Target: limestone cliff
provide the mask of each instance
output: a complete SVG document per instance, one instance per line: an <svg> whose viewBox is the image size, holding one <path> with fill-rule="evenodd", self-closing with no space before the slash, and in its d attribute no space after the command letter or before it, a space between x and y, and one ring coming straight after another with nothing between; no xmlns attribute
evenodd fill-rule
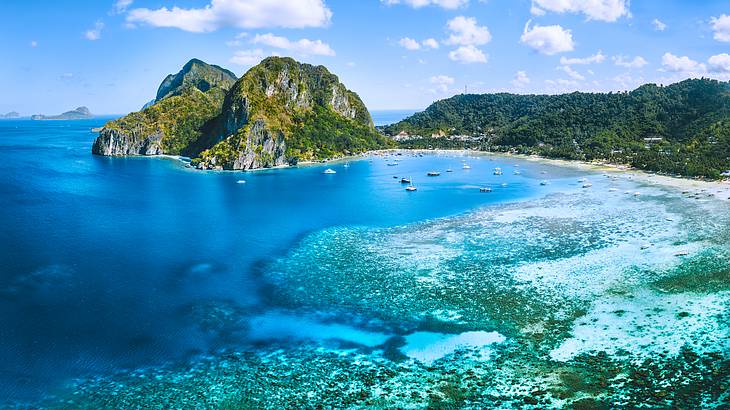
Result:
<svg viewBox="0 0 730 410"><path fill-rule="evenodd" d="M214 66L200 68L203 63L198 60L189 63L195 70L185 69L176 76L168 76L160 87L157 101L148 108L105 125L92 151L101 155L135 155L180 154L194 157L193 164L201 169L245 170L293 164L297 161L330 158L387 146L389 142L375 131L370 115L359 97L340 83L338 78L324 67L300 63L290 58L270 57L251 69L234 84L224 81L230 73Z"/></svg>

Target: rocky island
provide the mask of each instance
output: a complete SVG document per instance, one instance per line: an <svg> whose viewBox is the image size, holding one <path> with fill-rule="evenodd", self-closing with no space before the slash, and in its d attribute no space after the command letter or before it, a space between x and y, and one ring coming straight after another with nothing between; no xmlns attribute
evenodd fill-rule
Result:
<svg viewBox="0 0 730 410"><path fill-rule="evenodd" d="M0 119L15 119L20 117L20 115L18 112L12 111L5 114L0 114Z"/></svg>
<svg viewBox="0 0 730 410"><path fill-rule="evenodd" d="M52 115L50 116L39 114L31 116L31 120L71 120L86 119L93 118L93 116L87 107L82 106L73 110L65 112L61 114L57 115Z"/></svg>
<svg viewBox="0 0 730 410"><path fill-rule="evenodd" d="M345 87L338 78L324 67L300 63L291 58L269 57L237 79L232 72L196 59L191 60L177 74L168 76L160 85L155 102L142 110L105 124L92 148L93 154L109 156L152 155L183 155L193 158L193 164L200 169L245 170L295 164L299 161L326 159L389 146L390 142L375 130L370 114L358 95Z"/></svg>

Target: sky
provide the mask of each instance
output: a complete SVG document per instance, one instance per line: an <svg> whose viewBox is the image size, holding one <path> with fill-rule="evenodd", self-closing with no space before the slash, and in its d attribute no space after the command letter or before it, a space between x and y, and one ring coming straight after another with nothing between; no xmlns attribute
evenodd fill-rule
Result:
<svg viewBox="0 0 730 410"><path fill-rule="evenodd" d="M0 4L0 90L0 113L17 111L24 115L59 113L85 104L94 114L121 114L138 110L153 97L165 75L177 72L192 57L227 68L240 76L267 55L286 55L307 63L326 65L348 88L358 93L370 109L422 109L437 100L464 92L562 93L631 90L646 82L667 84L691 77L707 77L730 81L730 0L72 0L3 0Z"/></svg>

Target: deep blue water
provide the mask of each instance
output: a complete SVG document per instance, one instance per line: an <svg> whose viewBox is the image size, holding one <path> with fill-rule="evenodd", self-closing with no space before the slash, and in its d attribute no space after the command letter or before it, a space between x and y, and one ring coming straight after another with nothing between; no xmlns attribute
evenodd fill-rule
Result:
<svg viewBox="0 0 730 410"><path fill-rule="evenodd" d="M418 111L414 110L401 110L372 110L371 113L374 123L377 126L392 124L404 119Z"/></svg>
<svg viewBox="0 0 730 410"><path fill-rule="evenodd" d="M260 283L256 272L271 259L283 254L307 233L336 225L390 226L461 213L485 205L534 197L560 186L562 179L541 188L539 179L560 176L563 171L552 167L548 176L539 173L547 167L522 162L522 175L513 175L514 159L467 158L472 170L462 170L461 156L403 156L399 166L387 166L389 161L378 157L344 163L252 172L201 172L185 168L179 160L156 158L105 158L89 154L95 136L90 129L104 124L105 119L77 121L50 121L0 120L0 342L0 398L28 401L77 377L160 364L223 348L240 346L246 340L213 338L199 327L191 312L209 301L231 301L239 305L258 305ZM393 176L411 176L419 191L410 193ZM502 178L492 175L492 168L500 166L506 170ZM492 185L492 194L478 193L478 186ZM426 177L428 170L441 170L441 177ZM338 171L334 176L321 174L328 167Z"/></svg>

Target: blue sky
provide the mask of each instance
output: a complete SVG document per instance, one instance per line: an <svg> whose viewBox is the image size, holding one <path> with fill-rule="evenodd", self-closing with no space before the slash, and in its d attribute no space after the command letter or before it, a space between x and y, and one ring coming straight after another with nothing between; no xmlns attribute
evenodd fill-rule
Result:
<svg viewBox="0 0 730 410"><path fill-rule="evenodd" d="M669 83L689 77L702 76L730 80L730 1L726 0L382 0L100 0L53 1L3 0L0 4L0 31L4 61L0 68L0 113L15 110L25 115L58 113L85 104L96 114L119 114L137 110L154 96L163 76L176 72L193 57L231 69L239 76L265 55L289 55L301 61L326 65L372 109L422 108L436 100L462 92L467 85L469 92L559 93L577 90L588 91L627 90L646 82Z"/></svg>

